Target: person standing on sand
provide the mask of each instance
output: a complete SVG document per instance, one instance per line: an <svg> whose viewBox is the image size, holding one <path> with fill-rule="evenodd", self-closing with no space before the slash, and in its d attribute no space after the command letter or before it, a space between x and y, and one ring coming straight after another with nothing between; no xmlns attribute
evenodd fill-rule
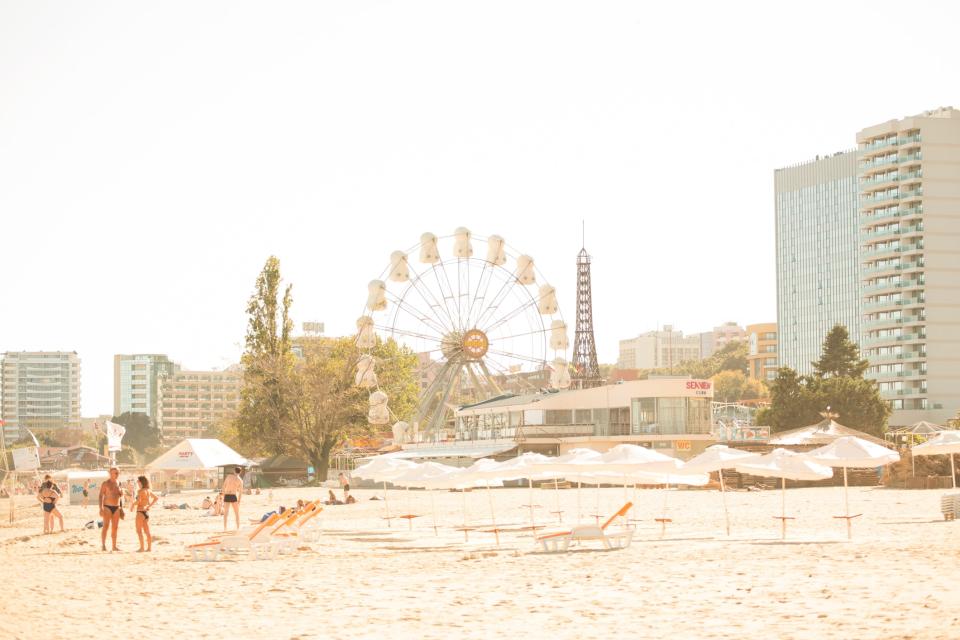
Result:
<svg viewBox="0 0 960 640"><path fill-rule="evenodd" d="M338 478L339 482L344 493L344 501L348 500L350 488L349 480L344 472L340 472Z"/></svg>
<svg viewBox="0 0 960 640"><path fill-rule="evenodd" d="M117 538L117 530L122 511L121 503L122 491L118 483L119 471L115 466L109 469L109 478L101 484L99 496L99 508L100 514L103 519L103 526L101 533L102 550L106 551L106 537L109 528L111 533L112 547L111 551L119 551L116 544Z"/></svg>
<svg viewBox="0 0 960 640"><path fill-rule="evenodd" d="M42 504L44 523L44 533L54 533L53 521L54 517L58 518L60 523L60 530L64 532L64 525L63 518L56 507L57 502L60 497L60 493L56 489L54 483L50 480L46 480L40 487L38 494L38 499Z"/></svg>
<svg viewBox="0 0 960 640"><path fill-rule="evenodd" d="M142 475L138 477L138 481L140 488L137 493L135 505L136 511L136 522L135 520L136 531L139 541L139 547L138 552L148 551L149 553L152 549L152 537L149 526L149 517L148 510L158 501L158 497L149 488L149 482L147 478ZM146 537L147 545L146 549L144 549L144 534Z"/></svg>
<svg viewBox="0 0 960 640"><path fill-rule="evenodd" d="M241 471L241 467L235 467L234 472L226 477L224 481L222 490L224 503L223 507L224 527L225 532L227 529L227 522L231 506L234 511L237 531L240 527L239 503L243 490L243 482L240 476Z"/></svg>

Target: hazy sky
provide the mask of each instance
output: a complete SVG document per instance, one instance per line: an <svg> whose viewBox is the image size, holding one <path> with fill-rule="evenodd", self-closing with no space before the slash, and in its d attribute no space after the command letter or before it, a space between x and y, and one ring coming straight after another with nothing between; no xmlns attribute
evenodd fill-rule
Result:
<svg viewBox="0 0 960 640"><path fill-rule="evenodd" d="M595 325L601 361L615 361L618 340L669 322L690 333L730 320L746 323L775 320L773 169L853 146L858 128L960 101L957 3L847 2L802 3L490 2L54 2L1 0L0 10L0 350L77 350L82 358L84 415L112 411L112 357L114 353L163 352L190 368L222 367L238 360L245 327L244 305L266 256L276 254L294 291L294 320L324 320L329 334L349 333L366 300L366 283L385 268L391 251L414 244L423 230L445 235L461 224L481 235L497 234L533 257L559 291L570 324L582 218L593 263Z"/></svg>

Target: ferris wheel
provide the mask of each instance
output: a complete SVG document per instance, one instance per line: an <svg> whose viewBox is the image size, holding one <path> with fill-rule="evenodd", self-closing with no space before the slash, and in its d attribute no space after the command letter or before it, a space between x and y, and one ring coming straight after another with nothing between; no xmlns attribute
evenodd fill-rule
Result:
<svg viewBox="0 0 960 640"><path fill-rule="evenodd" d="M568 345L567 328L560 312L555 288L545 281L529 254L516 254L499 235L475 236L462 226L449 236L422 233L420 242L407 249L394 251L379 278L370 282L364 313L358 320L356 341L361 353L356 370L356 384L370 390L369 423L383 426L394 420L394 440L402 440L417 432L427 436L436 435L447 423L455 408L501 395L508 391L535 391L547 385L558 390L571 386L566 356ZM392 339L417 353L422 391L410 425L390 411L386 394L378 388L376 359L372 353L379 340ZM473 255L476 242L483 245L483 256Z"/></svg>

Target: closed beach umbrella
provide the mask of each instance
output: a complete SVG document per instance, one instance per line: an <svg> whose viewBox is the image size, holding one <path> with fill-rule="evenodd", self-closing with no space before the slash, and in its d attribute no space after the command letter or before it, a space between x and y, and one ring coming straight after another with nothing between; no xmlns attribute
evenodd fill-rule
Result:
<svg viewBox="0 0 960 640"><path fill-rule="evenodd" d="M428 489L430 494L432 515L435 536L438 532L434 494L435 489L448 487L455 477L463 474L463 469L428 461L407 470L392 480L394 484L407 488L414 487Z"/></svg>
<svg viewBox="0 0 960 640"><path fill-rule="evenodd" d="M722 470L736 467L736 462L744 462L752 458L758 458L759 454L736 449L723 445L713 445L697 456L687 461L683 467L684 472L695 473L708 473L717 471L719 475L722 499L725 517L726 533L730 536L730 519L726 500L724 480Z"/></svg>
<svg viewBox="0 0 960 640"><path fill-rule="evenodd" d="M416 467L416 464L408 460L385 456L377 456L354 470L351 475L355 477L383 483L384 493L385 516L389 528L390 522L388 495L386 483Z"/></svg>
<svg viewBox="0 0 960 640"><path fill-rule="evenodd" d="M782 538L785 539L786 529L786 521L793 518L786 517L785 500L785 483L787 479L796 480L818 480L830 478L833 474L833 470L829 467L816 463L805 455L786 450L778 447L768 454L740 462L734 467L738 472L763 477L775 477L781 479L781 492L782 513L780 517L774 517L781 520L782 530Z"/></svg>
<svg viewBox="0 0 960 640"><path fill-rule="evenodd" d="M585 448L575 448L562 455L533 465L543 471L561 472L557 477L567 478L569 474L572 478L593 472L601 472L606 468L600 453L594 450ZM577 518L579 523L581 517L581 503L580 496L581 481L577 481ZM558 511L559 513L559 491L557 490Z"/></svg>
<svg viewBox="0 0 960 640"><path fill-rule="evenodd" d="M848 539L852 537L851 519L861 514L851 516L849 509L847 468L874 468L899 461L901 455L885 447L855 436L846 436L835 439L832 443L808 452L806 455L816 462L831 467L843 467L845 515L840 517L846 519L847 525Z"/></svg>
<svg viewBox="0 0 960 640"><path fill-rule="evenodd" d="M916 446L911 449L912 455L950 455L952 484L954 489L957 487L954 454L960 453L960 431L952 430L944 430L926 442Z"/></svg>

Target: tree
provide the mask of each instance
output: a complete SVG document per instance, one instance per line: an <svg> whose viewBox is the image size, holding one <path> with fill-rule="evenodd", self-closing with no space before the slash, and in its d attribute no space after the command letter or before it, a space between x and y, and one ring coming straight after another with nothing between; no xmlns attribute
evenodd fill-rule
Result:
<svg viewBox="0 0 960 640"><path fill-rule="evenodd" d="M146 414L138 412L125 412L119 416L112 416L111 421L125 427L126 431L122 440L122 444L141 453L160 444L159 432Z"/></svg>
<svg viewBox="0 0 960 640"><path fill-rule="evenodd" d="M721 402L737 402L742 399L748 386L748 381L745 375L738 371L721 371L712 377L714 393L714 401Z"/></svg>
<svg viewBox="0 0 960 640"><path fill-rule="evenodd" d="M770 406L758 411L756 418L758 424L770 427L775 432L815 423L819 420L818 412L824 409L812 404L806 390L806 380L797 374L792 368L782 367L778 369L776 378L769 384L770 400Z"/></svg>
<svg viewBox="0 0 960 640"><path fill-rule="evenodd" d="M866 372L869 365L868 361L860 358L859 348L854 342L850 340L848 331L844 325L837 324L829 331L824 340L822 348L822 355L818 361L811 363L814 367L815 375L820 378L837 377L843 377L862 378Z"/></svg>
<svg viewBox="0 0 960 640"><path fill-rule="evenodd" d="M826 336L821 357L814 365L814 375L800 376L791 368L779 368L776 379L770 384L771 406L757 413L758 423L770 426L774 432L786 430L813 424L821 420L820 413L829 407L840 416L839 420L842 424L881 437L891 410L889 403L881 397L876 381L863 378L868 362L859 358L859 351L842 325L836 325Z"/></svg>
<svg viewBox="0 0 960 640"><path fill-rule="evenodd" d="M725 371L738 371L744 374L748 373L748 364L747 357L749 352L749 348L747 342L742 340L735 340L727 344L708 358L716 372Z"/></svg>
<svg viewBox="0 0 960 640"><path fill-rule="evenodd" d="M376 430L367 423L368 391L355 386L354 373L359 354L352 337L341 338L300 340L303 356L284 376L284 392L290 398L289 419L284 421L276 447L272 452L305 457L314 468L319 481L326 480L331 453L350 438L369 435ZM376 360L379 388L387 394L391 411L398 420L409 419L417 403L418 389L415 374L417 359L413 352L391 340L377 344L372 354Z"/></svg>
<svg viewBox="0 0 960 640"><path fill-rule="evenodd" d="M288 416L290 398L284 394L283 384L290 372L293 362L290 336L293 325L289 312L292 302L292 284L286 287L281 298L281 277L279 259L270 255L255 283L255 290L247 304L248 326L245 341L245 351L241 360L244 370L244 375L236 427L239 440L248 451L264 452L279 448L278 439L284 422Z"/></svg>

